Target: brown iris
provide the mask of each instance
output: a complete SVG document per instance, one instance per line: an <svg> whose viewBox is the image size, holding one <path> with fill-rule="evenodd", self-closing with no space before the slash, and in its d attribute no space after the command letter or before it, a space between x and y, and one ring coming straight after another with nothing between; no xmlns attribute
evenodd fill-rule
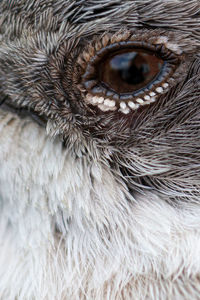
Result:
<svg viewBox="0 0 200 300"><path fill-rule="evenodd" d="M99 70L99 78L102 83L107 87L115 91L120 94L125 93L133 92L141 89L146 86L156 78L159 74L163 66L164 62L161 58L159 58L152 53L148 52L143 49L138 49L135 51L126 49L126 51L117 52L109 56L106 60L101 63Z"/></svg>

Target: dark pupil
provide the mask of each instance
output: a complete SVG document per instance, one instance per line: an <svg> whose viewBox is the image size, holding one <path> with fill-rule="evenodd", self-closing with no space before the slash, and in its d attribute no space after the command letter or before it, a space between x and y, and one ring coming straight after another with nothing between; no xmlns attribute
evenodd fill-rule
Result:
<svg viewBox="0 0 200 300"><path fill-rule="evenodd" d="M142 50L136 51L131 51L123 53L117 54L109 58L102 64L100 77L102 82L110 88L114 90L119 93L133 92L140 89L144 87L156 77L159 73L161 69L164 62L159 58L152 54L146 53Z"/></svg>
<svg viewBox="0 0 200 300"><path fill-rule="evenodd" d="M147 63L144 61L143 61L138 64L134 63L134 61L136 61L138 57L141 58L137 55L136 57L132 57L132 59L130 58L128 54L127 54L120 55L119 60L119 61L115 61L115 57L114 59L112 59L111 63L116 70L118 70L119 73L122 79L129 84L137 84L141 83L145 81L145 72L146 74L149 70L149 67ZM120 58L121 59L121 63L120 60Z"/></svg>

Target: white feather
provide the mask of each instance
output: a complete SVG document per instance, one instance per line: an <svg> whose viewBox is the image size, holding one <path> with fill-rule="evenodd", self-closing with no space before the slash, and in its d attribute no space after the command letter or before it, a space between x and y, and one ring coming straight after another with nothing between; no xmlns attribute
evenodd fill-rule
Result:
<svg viewBox="0 0 200 300"><path fill-rule="evenodd" d="M0 229L0 299L12 300L37 299L43 300L50 299L60 300L65 299L114 299L199 299L200 285L199 279L200 265L200 222L199 218L200 208L196 205L185 205L182 210L178 210L168 204L155 194L148 193L130 198L126 188L113 175L110 169L99 161L89 161L85 155L75 159L73 154L63 149L61 143L48 137L45 131L27 119L21 120L13 114L0 114L0 197L2 203ZM59 231L55 233L55 223Z"/></svg>

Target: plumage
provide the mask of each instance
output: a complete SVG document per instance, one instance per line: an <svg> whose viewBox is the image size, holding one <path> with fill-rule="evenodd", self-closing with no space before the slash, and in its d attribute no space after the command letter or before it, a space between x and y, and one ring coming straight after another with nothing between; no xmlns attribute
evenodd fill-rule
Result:
<svg viewBox="0 0 200 300"><path fill-rule="evenodd" d="M0 300L54 299L58 300L69 299L118 299L136 300L153 299L200 299L200 264L199 260L200 242L199 216L200 204L200 122L199 117L200 71L200 2L196 0L108 0L54 0L1 0L0 5L0 217ZM181 62L175 73L156 95L153 91L151 97L159 96L156 100L135 110L135 103L129 105L130 110L127 114L112 110L103 112L88 104L83 87L80 83L82 71L96 52L110 43L129 39L163 45L178 56Z"/></svg>

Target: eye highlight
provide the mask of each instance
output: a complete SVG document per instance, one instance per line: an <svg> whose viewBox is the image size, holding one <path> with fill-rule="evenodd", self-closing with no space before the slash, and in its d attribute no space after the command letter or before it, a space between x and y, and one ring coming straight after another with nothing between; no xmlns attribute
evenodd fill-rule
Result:
<svg viewBox="0 0 200 300"><path fill-rule="evenodd" d="M180 63L180 59L178 55L168 49L162 44L153 44L136 40L137 41L122 41L107 45L97 50L97 49L90 47L89 53L83 53L82 58L85 64L84 71L81 78L81 83L86 92L85 97L87 103L91 105L96 106L103 111L112 111L117 110L127 115L131 110L135 110L142 106L156 101L157 97L165 91L169 87L169 83Z"/></svg>

